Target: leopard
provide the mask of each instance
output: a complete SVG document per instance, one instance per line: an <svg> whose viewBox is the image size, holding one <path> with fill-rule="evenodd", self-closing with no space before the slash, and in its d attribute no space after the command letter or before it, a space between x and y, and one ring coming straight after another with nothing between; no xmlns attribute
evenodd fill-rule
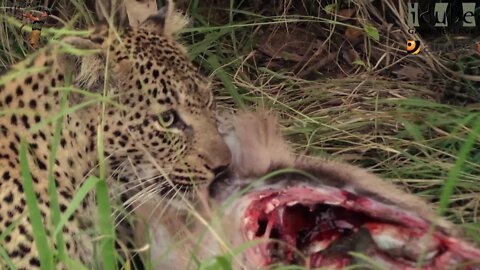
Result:
<svg viewBox="0 0 480 270"><path fill-rule="evenodd" d="M214 98L210 81L189 58L186 47L179 41L177 33L185 26L185 15L176 12L161 12L150 16L137 26L117 29L111 25L99 24L86 35L68 36L51 42L24 60L12 66L0 80L0 233L0 245L17 269L38 269L42 266L30 216L26 193L26 179L29 174L47 236L52 236L52 203L49 193L49 173L53 176L60 214L64 215L81 186L92 175L102 175L112 198L117 196L122 203L133 198L179 201L195 200L194 189L205 186L229 165L232 156L217 129ZM64 239L64 249L67 256L91 269L95 267L92 234L88 232L96 222L95 190L91 190L68 219L61 232ZM28 174L22 174L22 159L28 166ZM68 269L64 263L58 263L56 269ZM49 246L54 249L59 247L49 241ZM24 152L27 158L20 158ZM22 152L22 144L26 150Z"/></svg>

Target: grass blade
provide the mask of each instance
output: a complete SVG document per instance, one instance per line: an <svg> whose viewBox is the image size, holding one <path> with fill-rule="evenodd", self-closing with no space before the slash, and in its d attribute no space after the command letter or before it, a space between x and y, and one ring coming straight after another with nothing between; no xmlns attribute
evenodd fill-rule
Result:
<svg viewBox="0 0 480 270"><path fill-rule="evenodd" d="M115 245L114 247L115 232L112 220L111 209L108 194L108 189L106 181L98 178L97 177L98 181L96 187L96 195L98 211L99 219L100 232L101 236L100 251L103 261L103 269L117 269L117 265L115 257Z"/></svg>
<svg viewBox="0 0 480 270"><path fill-rule="evenodd" d="M239 93L237 89L233 84L231 81L231 79L227 74L220 64L217 56L214 55L209 53L208 56L208 63L210 64L214 71L216 71L218 77L222 82L224 86L227 91L231 96L234 101L239 108L244 109L245 107L242 96Z"/></svg>
<svg viewBox="0 0 480 270"><path fill-rule="evenodd" d="M26 213L24 213L16 220L5 229L0 235L0 242L3 242L6 236L11 234L10 233L13 231L14 227L15 229L24 217L25 217ZM15 270L17 269L13 263L11 259L5 249L0 244L0 256L8 267L8 269ZM4 264L0 262L0 268L4 266Z"/></svg>
<svg viewBox="0 0 480 270"><path fill-rule="evenodd" d="M103 150L103 129L99 128L98 130L97 143L99 159L100 175L100 179L97 178L96 193L97 205L101 238L100 251L103 261L103 265L104 269L117 269L117 265L115 257L115 249L114 245L115 235L115 228L113 224L107 184L105 180L105 168Z"/></svg>
<svg viewBox="0 0 480 270"><path fill-rule="evenodd" d="M104 138L103 133L106 103L102 101L101 117L101 121L97 128L97 151L99 163L99 171L100 177L96 186L96 191L97 207L99 219L100 233L101 237L100 244L100 252L103 262L103 269L117 269L117 265L115 246L115 227L112 218L112 214L105 174L106 173L105 166L104 146L103 143ZM104 80L103 96L107 98L107 93L108 87L107 80ZM109 69L107 64L104 74L105 78L109 78ZM110 57L110 53L106 53L106 61L108 64ZM109 37L113 35L112 29L111 28L108 34Z"/></svg>
<svg viewBox="0 0 480 270"><path fill-rule="evenodd" d="M53 169L55 165L56 155L61 138L63 127L63 115L57 119L55 127L54 135L52 139L51 146L51 151L49 156L48 179L48 191L50 199L50 209L52 213L52 223L54 227L57 227L60 222L61 217L61 213L57 190L56 183L54 177L54 171ZM57 255L59 259L63 261L66 256L65 253L65 245L64 238L62 233L58 234L55 234L57 249ZM69 94L69 90L62 92L60 103L60 110L64 110L67 105L67 99ZM65 81L65 86L67 89L71 82L71 72L66 72Z"/></svg>
<svg viewBox="0 0 480 270"><path fill-rule="evenodd" d="M34 189L32 177L29 170L27 154L27 142L22 138L20 145L20 151L19 155L20 163L20 167L25 197L31 225L33 231L33 235L38 253L42 270L48 270L55 269L53 257L49 246L45 229L38 205L36 194Z"/></svg>
<svg viewBox="0 0 480 270"><path fill-rule="evenodd" d="M473 123L473 128L467 138L465 143L462 146L454 166L449 172L441 193L438 210L440 214L444 213L446 211L455 187L455 185L459 177L462 172L462 168L466 161L469 154L476 142L479 137L480 133L480 116L477 116L477 120Z"/></svg>
<svg viewBox="0 0 480 270"><path fill-rule="evenodd" d="M11 260L6 251L1 245L0 248L0 258L2 258L5 262L9 269L13 270L17 270L17 269ZM3 264L0 264L0 267L3 267Z"/></svg>
<svg viewBox="0 0 480 270"><path fill-rule="evenodd" d="M73 214L80 206L81 203L88 193L95 188L99 180L99 179L93 176L89 176L87 179L77 191L66 210L61 217L60 221L57 225L54 234L54 236L61 232L64 226L68 220Z"/></svg>

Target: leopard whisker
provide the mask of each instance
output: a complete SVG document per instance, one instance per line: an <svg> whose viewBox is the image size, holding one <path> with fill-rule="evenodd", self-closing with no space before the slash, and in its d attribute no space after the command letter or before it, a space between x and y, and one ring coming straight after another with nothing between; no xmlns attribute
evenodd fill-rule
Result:
<svg viewBox="0 0 480 270"><path fill-rule="evenodd" d="M116 222L116 227L117 226L128 216L132 214L136 210L148 201L152 196L156 196L158 193L160 189L160 187L155 187L150 190L145 193L147 194L142 194L142 195L140 198L142 199L133 201L128 207L129 207L134 203L140 202L138 204L126 213L120 221ZM121 215L120 213L115 219L115 222ZM172 191L174 190L172 189L168 191L167 194ZM159 203L161 203L162 202L164 198L162 198Z"/></svg>
<svg viewBox="0 0 480 270"><path fill-rule="evenodd" d="M179 193L180 189L174 187L171 189L159 200L156 203L154 207L151 211L149 217L148 215L147 219L150 220L154 213L157 217L162 217L171 201L169 201L166 203L164 203L165 199L169 196L171 192L175 191L175 193L170 200L175 199L175 196ZM165 205L165 209L164 207L158 214L157 209L157 208L162 205ZM159 186L158 189L162 188L163 187Z"/></svg>
<svg viewBox="0 0 480 270"><path fill-rule="evenodd" d="M141 186L147 184L152 181L156 180L162 177L163 176L158 175L158 176L151 177L141 181L137 184L127 187L128 185L132 184L130 183L126 183L122 184L119 186L121 190L118 194L113 195L113 198L117 198L124 194ZM128 188L122 188L125 187L126 187Z"/></svg>
<svg viewBox="0 0 480 270"><path fill-rule="evenodd" d="M112 214L114 217L115 226L117 226L125 220L125 218L129 217L137 208L147 201L148 200L145 200L137 205L131 209L127 209L135 203L139 201L137 197L136 199L131 202L126 206L123 203L123 207L119 209L113 213ZM145 199L147 199L154 195L154 192L150 192L145 195ZM129 210L124 213L123 214L121 210L125 209Z"/></svg>
<svg viewBox="0 0 480 270"><path fill-rule="evenodd" d="M135 194L129 198L124 202L122 202L122 206L125 208L128 208L140 198L144 197L142 196L146 196L155 188L155 184L150 184L143 190L142 191Z"/></svg>
<svg viewBox="0 0 480 270"><path fill-rule="evenodd" d="M143 199L149 197L151 193L156 194L158 194L158 189L162 188L168 184L168 182L164 182L159 184L153 183L151 184L146 187L141 191L135 194L130 198L122 204L124 208L128 208L133 204L137 202L139 198Z"/></svg>
<svg viewBox="0 0 480 270"><path fill-rule="evenodd" d="M179 196L181 196L183 201L184 199L185 201L184 195L179 188L176 188L180 185L176 185L175 187L170 190L171 191L175 191L175 193L169 198L166 196L162 198L162 200L166 198L168 198L168 201L164 204L164 208L161 210L162 216L165 211L166 211L169 206L170 208L171 203L177 199L176 197Z"/></svg>

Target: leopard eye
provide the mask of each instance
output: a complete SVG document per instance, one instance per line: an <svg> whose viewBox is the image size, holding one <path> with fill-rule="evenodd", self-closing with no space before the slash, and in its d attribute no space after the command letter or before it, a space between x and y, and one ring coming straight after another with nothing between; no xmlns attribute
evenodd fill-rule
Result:
<svg viewBox="0 0 480 270"><path fill-rule="evenodd" d="M159 121L160 125L165 128L168 128L172 126L175 122L176 114L171 110L170 110L160 114Z"/></svg>

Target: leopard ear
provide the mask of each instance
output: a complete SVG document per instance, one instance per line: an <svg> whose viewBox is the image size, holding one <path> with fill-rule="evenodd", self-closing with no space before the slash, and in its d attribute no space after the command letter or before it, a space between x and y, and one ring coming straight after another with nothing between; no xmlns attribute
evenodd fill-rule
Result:
<svg viewBox="0 0 480 270"><path fill-rule="evenodd" d="M145 21L148 17L156 14L158 9L157 4L155 0L125 0L125 4L126 10L128 17L129 25L132 27L137 27L141 23Z"/></svg>
<svg viewBox="0 0 480 270"><path fill-rule="evenodd" d="M98 18L101 23L106 23L113 19L113 25L116 27L124 28L128 26L135 27L152 15L155 15L157 11L157 4L155 0L95 0L95 10Z"/></svg>
<svg viewBox="0 0 480 270"><path fill-rule="evenodd" d="M59 45L61 53L57 54L59 66L66 71L68 69L72 71L74 85L83 89L87 89L93 92L98 92L103 89L105 69L106 65L102 45L92 39L84 37L68 37L61 40Z"/></svg>
<svg viewBox="0 0 480 270"><path fill-rule="evenodd" d="M172 0L168 0L167 5L161 9L159 11L157 14L150 16L141 24L140 23L140 28L146 29L150 31L160 33L166 36L172 36L188 25L190 21L187 16L176 10L175 6Z"/></svg>

